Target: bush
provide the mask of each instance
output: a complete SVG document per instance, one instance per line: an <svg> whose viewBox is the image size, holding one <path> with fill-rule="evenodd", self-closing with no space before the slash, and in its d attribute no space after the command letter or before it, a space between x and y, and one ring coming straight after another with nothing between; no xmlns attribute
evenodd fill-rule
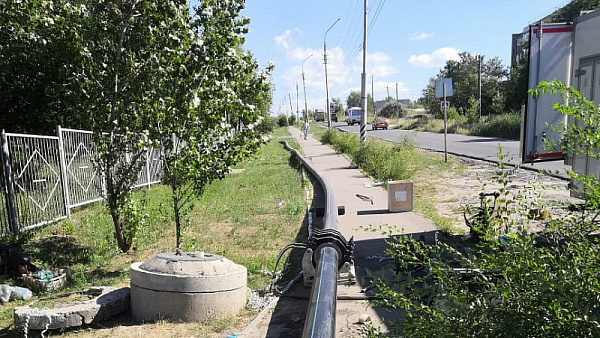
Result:
<svg viewBox="0 0 600 338"><path fill-rule="evenodd" d="M398 264L395 280L373 278L379 300L373 304L394 309L404 309L404 320L388 323L391 336L432 337L600 337L600 285L598 274L600 259L599 220L600 182L595 176L571 175L584 189L585 204L580 207L564 207L561 215L543 220L544 229L535 233L529 230L533 210L544 210L545 205L528 190L513 192L508 190L513 172L506 170L502 163L504 157L500 149L498 171L494 178L501 186L498 202L497 222L507 222L510 233L502 235L485 233L483 240L468 244L459 239L427 244L410 236L390 236L386 253ZM561 142L564 151L589 150L584 154L599 160L600 134L596 128L600 120L600 114L596 105L572 88L556 81L540 83L534 92L560 94L569 105L558 103L553 107L578 122L554 127L564 132ZM497 129L518 125L518 115L501 115L480 125ZM481 210L482 215L491 215L490 210Z"/></svg>
<svg viewBox="0 0 600 338"><path fill-rule="evenodd" d="M414 153L415 149L411 142L405 139L402 143L393 147L385 144L380 141L369 139L363 148L361 145L359 138L353 134L339 132L333 129L328 129L321 137L321 142L331 144L336 151L347 154L351 161L366 173L377 180L385 180L389 179L396 180L411 178L412 174L408 166L409 160Z"/></svg>
<svg viewBox="0 0 600 338"><path fill-rule="evenodd" d="M288 121L289 125L294 125L296 122L296 116L292 114L292 115L289 116Z"/></svg>
<svg viewBox="0 0 600 338"><path fill-rule="evenodd" d="M520 135L521 118L519 114L508 113L510 114L494 115L490 116L488 120L479 122L472 126L469 134L472 135L488 137L500 137L512 139L519 139Z"/></svg>
<svg viewBox="0 0 600 338"><path fill-rule="evenodd" d="M275 118L270 116L266 116L258 126L257 128L260 133L265 134L269 133L273 131L277 124L276 120Z"/></svg>
<svg viewBox="0 0 600 338"><path fill-rule="evenodd" d="M288 119L286 115L284 114L280 114L277 119L278 122L277 123L279 127L284 127L288 126Z"/></svg>

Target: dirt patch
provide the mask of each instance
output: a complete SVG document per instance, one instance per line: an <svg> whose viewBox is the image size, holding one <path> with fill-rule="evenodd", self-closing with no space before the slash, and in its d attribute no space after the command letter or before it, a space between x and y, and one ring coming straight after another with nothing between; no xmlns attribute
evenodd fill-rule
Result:
<svg viewBox="0 0 600 338"><path fill-rule="evenodd" d="M478 206L480 202L478 195L481 191L490 192L497 191L503 187L494 177L498 177L498 165L489 162L466 159L460 159L466 167L462 172L447 172L437 177L433 183L436 191L436 195L434 203L437 211L440 215L451 220L451 226L461 231L468 232L463 215L464 208L468 205ZM509 199L521 199L533 208L538 204L545 206L548 210L551 216L563 213L565 203L574 202L578 200L571 197L568 188L568 181L523 168L518 169L508 168L510 181L505 187L509 192Z"/></svg>

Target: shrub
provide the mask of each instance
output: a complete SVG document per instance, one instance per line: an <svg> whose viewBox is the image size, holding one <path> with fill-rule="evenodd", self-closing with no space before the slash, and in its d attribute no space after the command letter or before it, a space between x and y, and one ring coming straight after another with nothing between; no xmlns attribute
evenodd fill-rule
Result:
<svg viewBox="0 0 600 338"><path fill-rule="evenodd" d="M273 131L277 124L276 120L275 118L270 116L266 116L258 126L257 128L259 132L264 134L269 133Z"/></svg>
<svg viewBox="0 0 600 338"><path fill-rule="evenodd" d="M280 114L277 119L278 121L278 126L280 127L284 127L288 126L288 119L286 115L284 114Z"/></svg>
<svg viewBox="0 0 600 338"><path fill-rule="evenodd" d="M408 166L408 160L414 152L414 147L411 142L406 139L401 143L395 146L386 145L380 141L369 139L363 148L359 139L355 134L343 133L329 128L321 137L321 142L331 144L336 151L347 154L351 161L367 174L377 180L385 180L389 179L396 180L410 178L412 174Z"/></svg>
<svg viewBox="0 0 600 338"><path fill-rule="evenodd" d="M519 139L520 135L520 130L521 120L520 115L511 113L508 114L496 115L489 116L491 117L485 121L481 121L472 126L469 134L472 135L488 137L500 137L512 139Z"/></svg>
<svg viewBox="0 0 600 338"><path fill-rule="evenodd" d="M505 235L486 236L485 240L468 245L461 241L437 241L433 245L409 236L389 236L387 253L397 263L397 274L394 280L374 278L373 284L379 291L376 295L379 299L374 305L404 310L404 320L388 323L392 336L431 337L593 337L600 336L600 313L598 267L600 263L599 216L600 184L596 177L572 176L584 187L586 203L578 208L565 208L561 215L544 221L545 228L538 232L530 232L531 210L543 210L545 206L528 191L510 192L512 173L502 165L503 154L499 151L500 162L494 180L501 184L498 207L503 218L513 230ZM534 92L560 93L569 105L558 103L553 107L579 122L556 127L565 131L561 141L566 152L587 149L589 157L599 159L600 133L590 126L597 126L600 118L597 107L572 88L556 81L541 83ZM515 116L503 118L510 121Z"/></svg>
<svg viewBox="0 0 600 338"><path fill-rule="evenodd" d="M296 116L292 114L292 115L289 116L288 121L289 125L294 125L296 122Z"/></svg>

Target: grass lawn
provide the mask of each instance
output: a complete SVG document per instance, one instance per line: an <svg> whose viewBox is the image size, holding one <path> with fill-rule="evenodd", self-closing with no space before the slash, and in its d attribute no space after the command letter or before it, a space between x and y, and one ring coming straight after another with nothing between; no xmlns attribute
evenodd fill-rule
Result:
<svg viewBox="0 0 600 338"><path fill-rule="evenodd" d="M302 230L306 207L302 177L298 169L290 166L290 154L277 142L280 138L289 135L285 127L274 130L273 139L262 147L252 159L238 166L225 179L214 182L207 187L205 193L194 202L186 220L183 232L182 248L186 251L203 251L223 256L248 268L248 286L255 291L267 286L270 279L266 272L272 270L280 250L287 244L295 242L297 236ZM134 242L135 250L133 254L120 253L116 243L112 221L104 206L99 203L82 208L73 214L71 219L33 231L25 235L24 250L33 253L33 262L40 267L59 267L71 269L72 278L66 292L83 289L96 285L129 286L129 267L131 263L144 260L157 253L175 251L175 229L169 187L158 185L148 190L142 189L135 193L134 213L144 224ZM122 316L114 322L106 323L106 327L68 332L67 336L111 337L150 336L172 337L191 336L223 336L250 319L255 312L248 310L236 318L211 321L202 325L161 322L143 325L133 325L130 316ZM0 307L0 332L0 336L23 337L13 326L13 308L25 302L14 301ZM0 283L15 283L4 276Z"/></svg>

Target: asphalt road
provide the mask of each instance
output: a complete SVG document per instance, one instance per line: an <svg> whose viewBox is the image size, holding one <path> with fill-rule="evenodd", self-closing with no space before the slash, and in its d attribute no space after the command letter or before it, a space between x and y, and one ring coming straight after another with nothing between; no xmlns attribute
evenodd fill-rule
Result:
<svg viewBox="0 0 600 338"><path fill-rule="evenodd" d="M498 146L502 146L502 153L507 155L503 161L514 165L520 165L526 169L531 169L541 171L547 171L556 176L567 179L568 177L566 170L571 169L571 166L565 165L563 161L549 161L529 163L521 163L520 152L520 141L498 138L494 138L453 134L447 134L447 148L448 154L478 159L493 162L498 162ZM421 132L396 129L382 130L371 130L370 124L367 128L367 138L374 137L393 142L400 142L406 137L410 138L417 147L438 152L444 152L444 133ZM348 126L347 123L339 122L331 124L340 130L358 134L359 130L359 125Z"/></svg>

